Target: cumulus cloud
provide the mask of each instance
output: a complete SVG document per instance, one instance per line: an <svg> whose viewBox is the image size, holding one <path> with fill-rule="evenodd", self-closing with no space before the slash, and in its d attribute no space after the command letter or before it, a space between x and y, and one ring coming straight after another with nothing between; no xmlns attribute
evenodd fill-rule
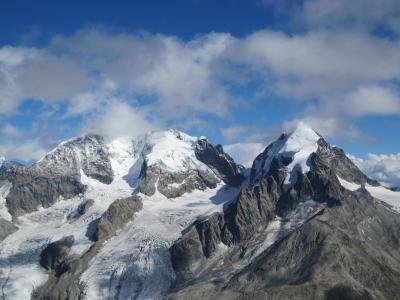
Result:
<svg viewBox="0 0 400 300"><path fill-rule="evenodd" d="M323 24L318 20L310 20L312 12L320 11L341 23L345 23L336 12L343 12L345 1L337 1L334 7L325 0L308 0L301 5L302 18L311 26L303 32L290 34L276 30L260 30L239 38L227 33L212 33L196 36L188 40L182 40L177 37L143 32L123 33L101 28L85 28L71 35L57 35L41 48L10 46L0 48L0 116L17 114L21 104L28 99L36 99L49 111L56 111L60 120L83 120L80 132L103 129L111 138L113 129L116 136L125 133L120 126L110 126L107 130L101 127L100 119L109 120L111 113L119 107L125 107L131 117L121 117L129 127L147 128L173 125L184 130L188 126L206 126L208 116L229 120L231 127L218 128L226 141L231 141L244 134L248 124L236 124L232 111L239 105L250 107L257 101L291 101L304 102L307 109L292 116L294 121L286 122L284 126L302 120L310 124L323 135L356 138L362 136L357 127L357 120L367 115L400 114L399 90L397 86L400 79L400 42L398 38L384 38L356 26L344 27ZM380 23L384 16L390 16L391 24L398 23L391 12L392 2L388 0L377 16L367 14L359 23ZM260 99L242 98L232 86L246 87L246 83L257 87L255 93ZM360 9L361 2L357 0L348 5L350 16ZM260 140L266 133L252 135L251 141Z"/></svg>
<svg viewBox="0 0 400 300"><path fill-rule="evenodd" d="M155 125L150 123L144 118L142 113L127 103L120 101L113 101L103 108L104 109L101 113L90 118L81 129L81 134L94 133L100 133L107 139L111 140L114 138L123 136L136 137L145 133L155 128Z"/></svg>
<svg viewBox="0 0 400 300"><path fill-rule="evenodd" d="M251 167L252 164L256 156L262 152L266 146L262 143L234 143L236 144L232 144L226 145L224 147L224 151L228 153L236 162L241 164L245 166L246 167Z"/></svg>
<svg viewBox="0 0 400 300"><path fill-rule="evenodd" d="M232 127L221 128L220 131L223 136L226 140L231 141L240 138L241 135L245 132L246 132L247 128L243 126L230 126Z"/></svg>
<svg viewBox="0 0 400 300"><path fill-rule="evenodd" d="M48 144L44 143L41 139L37 139L19 140L18 142L14 141L7 141L3 142L0 146L0 153L5 157L12 160L14 159L18 160L27 161L25 162L35 161L44 156L48 151Z"/></svg>
<svg viewBox="0 0 400 300"><path fill-rule="evenodd" d="M371 31L376 30L378 26L380 29L390 30L396 34L400 33L399 27L397 26L400 19L400 8L397 0L354 0L350 1L344 0L337 0L333 1L327 0L307 0L303 1L289 0L273 1L275 0L258 0L280 17L285 16L293 28L300 27L300 28L317 29L325 28L334 29L348 29L348 28Z"/></svg>
<svg viewBox="0 0 400 300"><path fill-rule="evenodd" d="M392 90L388 88L377 86L368 86L366 87L360 87L356 90L346 96L342 104L341 111L342 112L353 115L381 114L385 115L396 114L400 113L400 94L396 91Z"/></svg>
<svg viewBox="0 0 400 300"><path fill-rule="evenodd" d="M377 180L385 185L390 186L396 187L400 186L400 153L387 155L385 154L376 154L368 153L365 159L358 158L352 155L348 155L359 168L365 173L372 178Z"/></svg>
<svg viewBox="0 0 400 300"><path fill-rule="evenodd" d="M309 0L304 2L303 11L302 9L303 18L312 26L327 26L336 28L339 27L359 27L371 29L378 25L385 26L389 29L396 30L396 27L393 26L393 21L399 19L400 13L400 8L397 0L382 0L378 1L374 0L355 0L351 1L341 0L332 1L326 0Z"/></svg>
<svg viewBox="0 0 400 300"><path fill-rule="evenodd" d="M84 29L70 37L56 36L49 47L53 51L60 52L76 58L86 69L100 72L118 84L117 88L127 93L146 97L156 102L154 113L158 113L159 117L167 120L193 112L202 112L220 115L226 114L229 95L225 87L219 81L216 61L220 58L230 43L232 38L229 34L215 33L197 37L187 43L175 37L159 35L144 34L126 34L114 33L97 29Z"/></svg>
<svg viewBox="0 0 400 300"><path fill-rule="evenodd" d="M8 137L16 137L18 138L24 135L23 131L20 129L19 129L11 124L7 124L3 127L2 132L3 134Z"/></svg>

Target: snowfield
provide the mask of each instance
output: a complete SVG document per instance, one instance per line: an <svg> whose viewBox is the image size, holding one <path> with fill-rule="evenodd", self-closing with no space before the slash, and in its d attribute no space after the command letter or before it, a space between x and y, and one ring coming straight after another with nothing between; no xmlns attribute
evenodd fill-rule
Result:
<svg viewBox="0 0 400 300"><path fill-rule="evenodd" d="M395 192L388 189L382 186L376 186L378 187L367 185L366 184L366 188L371 195L376 198L384 202L390 206L395 211L399 213L400 213L400 192Z"/></svg>
<svg viewBox="0 0 400 300"><path fill-rule="evenodd" d="M400 192L396 192L389 189L383 186L372 186L368 184L367 183L365 187L369 193L375 198L387 204L391 207L391 209L399 213L400 213ZM357 190L357 189L361 188L361 185L351 182L349 182L339 177L338 178L342 186L348 190L353 191Z"/></svg>

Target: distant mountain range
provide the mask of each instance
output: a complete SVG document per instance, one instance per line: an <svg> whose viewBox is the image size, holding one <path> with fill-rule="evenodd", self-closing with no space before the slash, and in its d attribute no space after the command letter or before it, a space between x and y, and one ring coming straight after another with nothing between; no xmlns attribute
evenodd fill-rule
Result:
<svg viewBox="0 0 400 300"><path fill-rule="evenodd" d="M282 135L255 158L251 168L246 168L236 163L220 145L215 145L205 138L196 138L175 130L149 132L138 139L120 138L108 143L100 135L89 135L65 141L37 162L26 167L3 159L0 164L0 294L3 299L326 299L400 299L400 191L386 188L363 173L341 149L330 145L311 128L301 122L291 133Z"/></svg>

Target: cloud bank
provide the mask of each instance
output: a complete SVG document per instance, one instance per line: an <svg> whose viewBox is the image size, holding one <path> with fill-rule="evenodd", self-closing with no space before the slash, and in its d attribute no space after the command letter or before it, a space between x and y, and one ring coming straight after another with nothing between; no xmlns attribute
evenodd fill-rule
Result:
<svg viewBox="0 0 400 300"><path fill-rule="evenodd" d="M80 29L71 35L54 35L41 48L12 45L0 47L0 117L3 121L2 137L8 137L0 148L0 154L8 157L34 159L60 137L59 133L78 134L100 132L110 138L128 134L134 136L148 129L174 125L189 130L193 127L207 126L210 118L219 120L217 131L229 143L250 135L254 129L243 122L236 108L285 101L296 104L302 103L305 109L298 112L281 126L288 127L301 120L310 124L325 136L356 139L362 135L356 122L366 116L400 115L400 41L399 37L400 9L396 1L367 1L372 10L365 10L366 1L341 1L311 0L298 3L291 1L273 1L265 0L261 2L279 13L296 12L289 16L293 26L303 30L259 30L242 37L236 37L229 33L215 32L196 36L186 41L178 37L144 32L124 32L97 26ZM11 117L24 114L23 108L30 100L40 107L40 112L30 128L19 128L10 121ZM21 154L18 149L27 143L38 146L36 150ZM253 88L252 97L237 91ZM376 33L377 28L382 28L391 34L381 35ZM299 9L293 10L285 9L294 6Z"/></svg>
<svg viewBox="0 0 400 300"><path fill-rule="evenodd" d="M349 156L358 167L365 173L372 178L377 180L383 184L390 187L400 187L400 153L388 155L380 154L376 154L368 153L366 159L361 159L354 156L350 155Z"/></svg>

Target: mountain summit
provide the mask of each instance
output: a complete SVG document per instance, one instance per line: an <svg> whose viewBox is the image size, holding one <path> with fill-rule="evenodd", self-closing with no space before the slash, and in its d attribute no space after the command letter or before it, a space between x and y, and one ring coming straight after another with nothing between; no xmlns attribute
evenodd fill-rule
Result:
<svg viewBox="0 0 400 300"><path fill-rule="evenodd" d="M317 132L301 122L292 132L282 135L255 158L251 169L245 172L219 145L215 145L205 138L196 138L175 130L150 132L137 139L121 138L107 144L102 137L95 135L80 137L62 143L32 166L17 166L1 172L0 201L0 285L3 298L22 299L261 299L399 299L400 251L400 192L390 191L364 175L339 148L330 146Z"/></svg>

